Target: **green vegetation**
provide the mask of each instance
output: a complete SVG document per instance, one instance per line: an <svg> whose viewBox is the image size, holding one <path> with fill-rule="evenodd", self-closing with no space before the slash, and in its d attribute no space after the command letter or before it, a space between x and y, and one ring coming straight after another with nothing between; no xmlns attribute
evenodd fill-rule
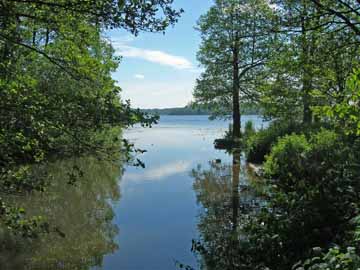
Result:
<svg viewBox="0 0 360 270"><path fill-rule="evenodd" d="M199 28L203 41L199 53L200 62L204 65L205 71L200 77L194 92L196 102L207 104L214 103L214 111L232 111L235 129L239 128L238 104L252 99L260 106L264 116L272 121L268 128L254 132L248 123L243 141L247 160L262 164L264 175L263 182L264 204L259 208L253 205L251 210L241 204L235 212L238 218L234 221L226 211L219 209L220 201L210 205L204 201L205 213L209 224L221 219L226 220L219 226L225 230L220 233L203 230L199 241L195 242L194 251L201 255L207 269L295 269L299 270L324 269L358 269L360 265L359 234L360 154L360 86L359 31L360 5L358 1L326 1L308 0L290 1L284 0L272 1L273 5L261 4L254 11L254 5L262 2L249 0L245 1L217 0L210 11L199 20ZM250 59L248 63L255 64L258 60L260 56L263 62L243 78L243 86L238 81L243 74L236 65L242 65L244 59ZM236 138L241 133L234 131L232 136ZM205 184L212 176L206 175ZM253 41L251 50L247 42ZM256 21L248 20L255 17Z"/></svg>
<svg viewBox="0 0 360 270"><path fill-rule="evenodd" d="M229 0L227 1L216 1L207 13L200 18L197 27L201 35L202 41L200 49L198 53L198 60L205 68L205 72L203 72L197 82L194 92L195 104L209 107L216 114L227 114L231 112L233 120L233 136L234 140L240 139L241 127L241 103L248 103L255 98L256 94L257 81L263 76L262 69L266 59L270 56L273 40L272 34L268 31L272 16L271 10L267 2L262 0L256 0L246 1L246 8L242 8L238 0Z"/></svg>
<svg viewBox="0 0 360 270"><path fill-rule="evenodd" d="M329 127L328 123L322 123L302 124L301 122L289 121L282 119L280 120L276 120L270 123L269 127L258 131L253 133L252 136L248 136L245 140L244 146L246 151L246 157L249 162L257 163L261 163L265 161L266 155L270 153L271 147L276 143L278 139L286 135L292 134L292 133L309 135L311 132L319 130L319 128L324 127Z"/></svg>
<svg viewBox="0 0 360 270"><path fill-rule="evenodd" d="M267 129L258 131L251 136L247 138L246 143L246 157L249 162L257 163L261 163L265 160L265 156L270 152L272 145L276 142L279 137L289 134L295 131L295 127L290 124L276 121L270 124L270 125Z"/></svg>
<svg viewBox="0 0 360 270"><path fill-rule="evenodd" d="M240 149L244 146L243 142L247 141L251 138L253 138L256 131L254 125L252 121L247 121L244 126L244 130L241 134L242 138L242 140L237 141L233 140L233 125L229 124L228 130L224 134L223 138L217 139L214 140L214 145L216 149L223 149L229 151L229 152L236 151L235 149Z"/></svg>
<svg viewBox="0 0 360 270"><path fill-rule="evenodd" d="M200 240L193 242L192 250L200 255L201 266L207 270L246 269L302 270L327 269L360 269L360 0L216 0L208 12L199 18L197 27L202 39L197 58L204 68L196 83L192 107L140 111L132 109L129 102L120 99L121 89L110 76L121 63L110 42L103 36L106 30L120 28L136 35L142 32L163 32L177 21L183 11L172 8L173 0L124 1L104 0L1 0L0 8L0 249L7 249L0 259L1 267L30 268L58 267L76 269L89 269L101 265L103 256L117 249L113 239L117 229L111 222L113 214L110 202L120 196L114 176L123 161L145 166L132 155L142 151L121 137L122 130L137 124L149 126L157 122L158 116L149 116L146 112L165 114L210 114L214 117L232 117L233 121L224 141L234 148L232 166L222 165L221 160L211 163L208 170L199 167L192 172L197 200L204 208L199 224ZM259 163L263 166L263 186L257 189L242 183L240 176L244 170L239 146L243 146L248 161ZM249 121L241 135L241 114L260 113L272 121L269 127L257 132ZM28 257L12 259L24 249ZM40 242L31 241L41 235Z"/></svg>
<svg viewBox="0 0 360 270"><path fill-rule="evenodd" d="M359 138L351 138L330 129L321 128L305 134L300 132L280 137L272 145L264 163L263 193L262 203L249 206L249 201L254 203L254 198L247 199L245 195L240 194L239 206L227 197L222 198L218 195L210 195L214 200L212 205L202 203L206 209L204 214L208 222L203 225L206 231L215 223L213 232L202 231L201 241L195 243L195 252L199 253L210 269L231 269L241 267L247 269L260 269L264 267L271 269L356 269L359 265L358 245L359 235L358 217L360 184L359 163L360 143ZM217 192L224 192L224 187L221 183L229 173L204 173L204 179L199 180L202 186L211 180L218 184ZM231 213L237 213L236 224L233 220ZM219 209L223 205L227 210ZM320 250L316 255L313 250ZM252 190L243 187L239 189Z"/></svg>
<svg viewBox="0 0 360 270"><path fill-rule="evenodd" d="M171 0L150 1L112 1L108 0L96 1L62 0L63 1L13 0L0 2L0 224L12 231L33 238L32 231L40 228L45 231L50 230L43 216L28 217L25 209L4 201L4 195L12 194L25 195L35 191L45 191L52 180L48 175L35 173L34 168L46 165L49 161L91 155L107 160L113 153L122 149L122 159L130 161L132 151L136 151L132 145L120 137L120 129L139 123L146 126L153 123L157 120L131 108L129 103L121 101L119 97L121 90L111 77L111 73L118 67L120 59L114 56L114 50L103 34L107 29L120 28L127 30L136 35L141 31L162 32L170 25L174 24L183 10L173 10ZM74 184L82 172L76 166L73 172L69 171L70 182L65 178L63 184Z"/></svg>

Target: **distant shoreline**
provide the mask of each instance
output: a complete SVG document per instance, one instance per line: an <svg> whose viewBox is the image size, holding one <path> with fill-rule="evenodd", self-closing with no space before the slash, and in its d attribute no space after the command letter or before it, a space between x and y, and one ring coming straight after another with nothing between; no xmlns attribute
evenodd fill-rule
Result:
<svg viewBox="0 0 360 270"><path fill-rule="evenodd" d="M212 114L210 110L194 108L190 107L173 107L175 108L151 109L140 109L142 112L161 115L184 115L182 116L189 115L210 115ZM243 107L242 114L245 115L261 115L260 111L256 106L252 105L248 105Z"/></svg>

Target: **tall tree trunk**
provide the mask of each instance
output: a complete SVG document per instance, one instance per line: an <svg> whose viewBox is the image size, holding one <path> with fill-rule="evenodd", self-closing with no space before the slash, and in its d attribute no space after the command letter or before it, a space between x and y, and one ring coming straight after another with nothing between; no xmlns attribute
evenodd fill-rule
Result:
<svg viewBox="0 0 360 270"><path fill-rule="evenodd" d="M32 41L32 46L35 47L36 45L36 37L37 33L35 29L33 30Z"/></svg>
<svg viewBox="0 0 360 270"><path fill-rule="evenodd" d="M311 101L310 91L311 83L309 83L308 79L303 79L303 90L302 88L303 94L303 98L302 96L303 102L303 123L308 124L312 122L312 112L310 107ZM304 77L308 76L305 73Z"/></svg>
<svg viewBox="0 0 360 270"><path fill-rule="evenodd" d="M48 46L49 42L49 37L50 33L49 28L46 28L45 39L45 48Z"/></svg>
<svg viewBox="0 0 360 270"><path fill-rule="evenodd" d="M240 112L239 81L239 72L238 53L238 49L234 47L233 56L233 138L238 140L241 136L241 117Z"/></svg>
<svg viewBox="0 0 360 270"><path fill-rule="evenodd" d="M308 40L305 22L306 24L305 14L301 18L301 37L302 43L301 41L302 57L302 92L303 114L303 123L307 124L312 122L312 112L310 107L311 103L311 98L310 93L312 85L311 80L311 72L309 69L309 64L310 50L309 46L311 46ZM302 8L306 9L306 5Z"/></svg>
<svg viewBox="0 0 360 270"><path fill-rule="evenodd" d="M5 78L9 75L8 68L8 64L11 63L13 52L13 45L9 40L5 39L6 40L0 40L4 43L0 47L0 63L1 61L0 70L0 76L1 78ZM9 36L14 35L15 37L15 32L16 32L11 26L12 22L13 23L9 14L12 7L12 4L3 1L2 6L1 14L3 17L2 24L0 24L0 28L5 29L9 27L10 31Z"/></svg>

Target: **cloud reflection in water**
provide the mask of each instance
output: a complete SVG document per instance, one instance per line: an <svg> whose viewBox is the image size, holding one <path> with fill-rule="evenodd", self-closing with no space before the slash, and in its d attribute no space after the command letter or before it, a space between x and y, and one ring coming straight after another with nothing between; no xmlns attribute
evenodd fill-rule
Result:
<svg viewBox="0 0 360 270"><path fill-rule="evenodd" d="M125 173L123 181L132 181L136 182L147 181L158 181L163 180L169 177L180 173L184 173L191 170L192 161L179 160L174 162L173 162L162 165L160 167L150 168L145 169L147 170L142 170L141 173Z"/></svg>

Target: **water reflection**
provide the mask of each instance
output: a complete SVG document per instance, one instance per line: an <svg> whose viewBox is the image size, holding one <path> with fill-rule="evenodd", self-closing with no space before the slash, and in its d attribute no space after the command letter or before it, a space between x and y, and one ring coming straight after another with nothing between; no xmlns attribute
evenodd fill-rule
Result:
<svg viewBox="0 0 360 270"><path fill-rule="evenodd" d="M140 177L139 179L139 175L135 173L127 173L126 175L126 179L132 181L160 181L177 174L187 172L191 169L192 162L188 160L178 160L173 162L167 163L155 168L150 168L143 171L141 179Z"/></svg>
<svg viewBox="0 0 360 270"><path fill-rule="evenodd" d="M228 123L221 121L208 121L207 116L170 116L161 118L160 124L151 129L145 129L138 127L126 131L125 135L140 148L149 150L139 158L146 163L146 169L127 167L121 182L121 202L112 203L120 198L117 178L121 166L102 163L90 158L57 162L47 169L53 174L53 185L46 194L36 194L27 198L16 198L20 204L25 205L31 214L48 216L50 224L55 224L67 236L63 239L57 234L47 235L39 241L25 242L7 235L5 231L0 232L0 270L54 270L63 269L144 270L153 269L162 270L175 269L175 261L185 262L195 266L196 260L191 252L191 239L197 238L199 234L205 237L209 246L213 243L212 254L216 254L219 259L221 255L215 248L222 244L221 237L228 241L227 246L235 246L229 243L231 236L238 242L237 233L240 229L245 205L254 205L254 195L249 187L243 157L240 166L232 166L232 157L213 148L214 139L221 137L228 127ZM83 169L85 175L75 188L67 184L68 174L75 163ZM202 211L198 233L197 226L198 222L196 200L202 205L206 205L207 210ZM260 117L248 116L243 121L253 120L256 127L261 127L263 122ZM221 159L223 163L212 163L208 166L208 159ZM191 176L189 172L198 164L202 164ZM197 190L195 195L193 188L194 177ZM120 232L116 234L119 226Z"/></svg>
<svg viewBox="0 0 360 270"><path fill-rule="evenodd" d="M247 218L255 212L259 211L263 203L259 190L254 187L253 181L256 181L248 171L244 160L240 153L234 153L233 156L232 164L226 164L218 163L213 161L209 163L210 167L203 169L200 165L191 172L194 179L194 188L198 203L202 209L200 213L198 227L200 235L200 240L193 243L193 248L200 256L199 261L201 269L236 269L241 268L242 260L240 254L240 245L244 237L241 232L242 227L246 222Z"/></svg>
<svg viewBox="0 0 360 270"><path fill-rule="evenodd" d="M56 162L46 168L51 176L51 185L44 194L33 194L29 196L19 198L7 198L7 200L15 200L19 206L23 206L29 215L41 215L47 218L50 224L57 227L64 234L64 238L58 233L42 234L40 238L31 241L13 237L3 228L0 233L0 261L1 269L12 270L44 270L48 269L55 270L59 269L84 270L94 267L101 267L104 255L114 252L118 247L114 240L118 232L117 226L112 223L113 215L112 203L120 199L120 193L118 185L118 178L120 165L105 161L100 161L94 158L89 157ZM67 185L68 175L75 165L85 174L77 180L76 186Z"/></svg>

